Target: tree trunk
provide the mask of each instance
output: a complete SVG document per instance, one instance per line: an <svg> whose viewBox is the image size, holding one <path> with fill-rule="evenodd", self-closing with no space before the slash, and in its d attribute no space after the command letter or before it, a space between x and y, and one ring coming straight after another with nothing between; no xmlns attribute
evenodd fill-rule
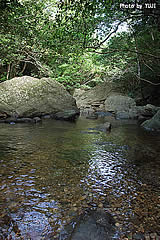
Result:
<svg viewBox="0 0 160 240"><path fill-rule="evenodd" d="M136 39L136 38L134 35L135 47L137 58L137 72L138 78L141 79L141 70L140 59L138 53L138 47ZM144 96L143 92L142 81L140 80L140 90L143 101L144 100Z"/></svg>
<svg viewBox="0 0 160 240"><path fill-rule="evenodd" d="M11 64L8 64L7 71L7 81L9 79L11 67Z"/></svg>

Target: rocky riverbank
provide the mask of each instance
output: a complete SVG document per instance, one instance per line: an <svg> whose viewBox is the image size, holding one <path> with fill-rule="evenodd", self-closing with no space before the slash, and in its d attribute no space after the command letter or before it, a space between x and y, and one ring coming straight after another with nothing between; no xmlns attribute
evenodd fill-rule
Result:
<svg viewBox="0 0 160 240"><path fill-rule="evenodd" d="M31 77L25 76L11 79L0 84L0 123L8 123L12 124L19 123L37 123L46 118L51 118L59 120L72 120L76 119L81 111L81 115L87 114L89 119L95 119L102 115L109 114L114 115L115 119L136 119L141 126L149 130L160 130L160 108L150 104L143 106L137 106L135 101L133 98L126 96L120 92L116 92L109 83L103 83L88 91L77 89L72 97L64 88L63 86L53 79L47 78L38 79Z"/></svg>
<svg viewBox="0 0 160 240"><path fill-rule="evenodd" d="M155 106L151 104L147 104L143 106L137 106L136 101L132 98L127 96L120 92L116 92L111 86L112 85L105 83L97 86L90 90L86 91L78 89L75 92L73 96L75 97L77 105L80 109L82 115L90 115L86 118L95 119L99 116L104 116L108 114L114 115L115 119L136 119L139 125L146 129L151 130L160 130L160 119L159 115L160 107Z"/></svg>

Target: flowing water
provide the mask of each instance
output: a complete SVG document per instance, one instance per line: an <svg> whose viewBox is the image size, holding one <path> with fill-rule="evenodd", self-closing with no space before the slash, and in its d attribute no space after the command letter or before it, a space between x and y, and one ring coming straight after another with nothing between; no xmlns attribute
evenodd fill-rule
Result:
<svg viewBox="0 0 160 240"><path fill-rule="evenodd" d="M103 119L91 120L81 117L75 122L69 122L50 120L46 120L39 124L14 124L16 125L4 124L0 124L0 176L1 180L0 185L0 239L30 239L34 240L47 239L67 239L75 226L77 217L80 216L89 209L103 208L107 212L111 213L115 220L118 231L125 234L138 231L143 232L155 232L159 233L160 211L159 213L160 201L160 169L159 165L160 153L160 135L152 132L147 132L140 128L135 123L114 121L112 131L108 134L94 130L95 126L104 121Z"/></svg>

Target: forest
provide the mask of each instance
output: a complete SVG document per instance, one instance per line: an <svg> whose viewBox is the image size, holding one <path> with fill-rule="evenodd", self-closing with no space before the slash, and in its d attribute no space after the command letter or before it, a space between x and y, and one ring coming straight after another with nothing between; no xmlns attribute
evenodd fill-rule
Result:
<svg viewBox="0 0 160 240"><path fill-rule="evenodd" d="M76 88L81 88L88 89L96 85L109 79L127 93L131 97L141 94L143 101L155 104L159 104L159 99L157 99L160 73L160 2L155 0L129 1L125 2L118 0L61 0L1 0L0 3L0 82L19 76L50 77L55 79L62 84L71 92ZM149 93L146 89L150 89Z"/></svg>

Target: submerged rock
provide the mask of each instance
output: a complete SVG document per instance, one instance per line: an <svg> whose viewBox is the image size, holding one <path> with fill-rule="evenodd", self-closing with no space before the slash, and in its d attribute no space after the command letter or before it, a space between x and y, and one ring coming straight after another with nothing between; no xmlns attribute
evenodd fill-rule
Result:
<svg viewBox="0 0 160 240"><path fill-rule="evenodd" d="M42 121L40 117L34 117L33 120L35 123L41 122Z"/></svg>
<svg viewBox="0 0 160 240"><path fill-rule="evenodd" d="M26 123L33 122L33 119L29 118L19 118L13 121L16 123Z"/></svg>
<svg viewBox="0 0 160 240"><path fill-rule="evenodd" d="M99 132L95 131L81 131L81 133L86 134L101 134ZM93 127L92 130L95 130Z"/></svg>
<svg viewBox="0 0 160 240"><path fill-rule="evenodd" d="M40 117L29 118L25 117L23 118L8 118L0 120L0 123L7 123L11 124L22 123L37 123L42 121Z"/></svg>
<svg viewBox="0 0 160 240"><path fill-rule="evenodd" d="M129 119L130 117L129 112L125 111L118 111L116 114L116 119Z"/></svg>
<svg viewBox="0 0 160 240"><path fill-rule="evenodd" d="M106 122L97 126L96 127L95 129L103 132L106 132L111 130L111 123L110 122Z"/></svg>
<svg viewBox="0 0 160 240"><path fill-rule="evenodd" d="M115 222L112 216L108 213L101 209L100 209L96 211L93 211L89 214L83 217L80 221L75 228L73 233L71 237L71 240L108 240L112 239L113 236L115 232Z"/></svg>
<svg viewBox="0 0 160 240"><path fill-rule="evenodd" d="M58 112L52 115L52 119L53 118L57 120L73 120L79 116L79 111L78 109L76 110L68 110L60 112Z"/></svg>
<svg viewBox="0 0 160 240"><path fill-rule="evenodd" d="M92 114L85 117L88 119L97 119L98 117L98 115L96 114Z"/></svg>
<svg viewBox="0 0 160 240"><path fill-rule="evenodd" d="M94 113L100 117L112 117L115 115L113 113L109 112L99 111L97 111Z"/></svg>

